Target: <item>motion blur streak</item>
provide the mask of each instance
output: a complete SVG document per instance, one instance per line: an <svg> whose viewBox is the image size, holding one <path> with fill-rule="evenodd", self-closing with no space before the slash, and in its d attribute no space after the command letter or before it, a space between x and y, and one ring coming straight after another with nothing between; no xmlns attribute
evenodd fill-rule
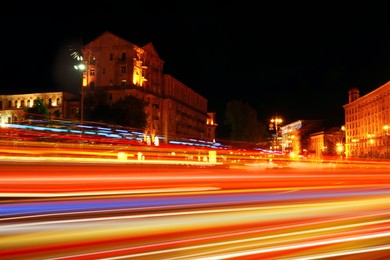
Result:
<svg viewBox="0 0 390 260"><path fill-rule="evenodd" d="M390 245L385 245L387 246L377 246L364 249L360 250L356 250L342 251L335 253L330 253L314 255L310 255L310 258L303 257L293 258L287 258L290 260L311 260L328 258L333 257L339 257L349 255L354 255L363 253L379 251L388 250L390 249Z"/></svg>
<svg viewBox="0 0 390 260"><path fill-rule="evenodd" d="M0 193L0 197L6 198L9 197L13 198L20 197L25 198L29 197L36 198L42 198L47 197L45 198L70 197L89 196L114 195L118 195L141 194L165 193L182 192L205 191L214 190L218 190L218 188L210 187L188 187L184 188L176 188L154 189L149 189L127 190L116 191L88 192L73 192L59 193L61 192L53 193L17 193L13 192L7 193Z"/></svg>
<svg viewBox="0 0 390 260"><path fill-rule="evenodd" d="M172 165L163 167L122 164L57 164L44 162L20 164L1 162L0 191L2 195L0 206L0 258L10 260L27 259L31 260L54 259L70 260L89 259L128 259L153 260L168 259L172 260L187 259L309 259L365 254L363 259L374 259L389 252L390 230L390 179L388 167L379 168L326 167L317 167L258 168L206 166L202 167Z"/></svg>
<svg viewBox="0 0 390 260"><path fill-rule="evenodd" d="M389 204L390 198L377 198L373 199L348 200L340 202L312 203L291 205L264 207L241 207L233 209L229 208L218 210L196 210L168 213L153 213L113 218L86 218L79 220L51 221L35 223L30 230L26 223L0 226L2 238L0 244L2 248L7 248L3 253L8 254L26 250L26 248L39 249L45 248L50 251L50 246L46 246L52 241L56 241L57 246L67 246L88 241L102 242L113 240L125 240L136 237L154 236L163 236L170 233L195 232L199 230L211 230L239 225L253 228L260 224L265 225L279 221L285 221L289 219L304 219L308 216L322 218L332 216L335 222L339 217L352 214L363 208L367 211L385 213L381 216L390 216L390 211L384 210ZM245 247L261 246L266 248L259 250L252 250L250 254L271 252L290 249L323 245L361 239L372 238L383 236L388 236L388 233L350 238L325 240L283 247L264 247L269 244L273 245L277 239L283 238L283 243L292 243L306 239L312 241L313 238L319 239L330 231L337 228L315 229L312 226L310 231L292 232L275 235L268 235L262 234L261 238L248 240L244 239L237 239L229 243L240 244L246 243ZM211 238L203 234L204 242L199 246L182 247L178 250L198 250L205 247L220 247L219 243L205 243ZM175 251L178 249L165 249L160 252L155 250L134 256L153 255ZM343 229L362 226L364 224L340 226L336 229ZM387 224L387 221L377 221L376 224ZM345 236L344 232L338 231L338 236ZM19 227L23 227L23 234L17 234L21 231ZM242 245L233 248L236 252ZM253 240L263 240L260 244ZM364 232L373 232L366 228ZM304 237L303 234L312 234ZM213 250L207 250L209 254ZM364 225L375 223L371 222Z"/></svg>

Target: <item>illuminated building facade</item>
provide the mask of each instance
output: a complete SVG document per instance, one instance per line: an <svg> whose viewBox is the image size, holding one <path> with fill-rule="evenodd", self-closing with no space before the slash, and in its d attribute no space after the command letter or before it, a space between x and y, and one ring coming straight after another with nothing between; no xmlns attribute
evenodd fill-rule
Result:
<svg viewBox="0 0 390 260"><path fill-rule="evenodd" d="M284 125L280 127L281 131L282 139L282 152L286 153L290 153L292 156L296 156L310 153L310 134L319 131L323 128L323 120L299 120L288 124Z"/></svg>
<svg viewBox="0 0 390 260"><path fill-rule="evenodd" d="M35 100L42 99L44 104L48 107L50 115L60 115L60 117L69 118L73 118L77 119L79 114L79 97L73 94L64 92L48 92L46 93L38 93L20 94L0 95L0 124L12 124L19 123L24 121L24 112L26 108L33 106Z"/></svg>
<svg viewBox="0 0 390 260"><path fill-rule="evenodd" d="M310 134L310 141L308 150L314 158L325 159L330 159L343 158L345 155L345 134L344 127L335 127L325 131L321 131Z"/></svg>
<svg viewBox="0 0 390 260"><path fill-rule="evenodd" d="M349 90L349 100L348 104L344 105L346 136L346 158L373 158L377 159L390 158L389 139L390 113L390 82L388 82L366 95L360 97L359 89L353 88Z"/></svg>
<svg viewBox="0 0 390 260"><path fill-rule="evenodd" d="M215 134L217 125L216 122L216 113L214 112L208 112L207 125L206 139L213 140L215 141Z"/></svg>
<svg viewBox="0 0 390 260"><path fill-rule="evenodd" d="M161 135L168 139L175 136L183 136L197 138L215 138L215 132L208 132L207 123L209 116L207 110L207 99L198 94L190 88L170 75L164 74L163 69L164 61L160 59L152 43L140 47L109 32L105 32L94 40L82 47L82 57L87 66L83 74L83 85L89 92L97 88L103 88L108 92L111 102L115 102L127 95L132 95L146 102L147 125L145 133L153 139L156 134Z"/></svg>

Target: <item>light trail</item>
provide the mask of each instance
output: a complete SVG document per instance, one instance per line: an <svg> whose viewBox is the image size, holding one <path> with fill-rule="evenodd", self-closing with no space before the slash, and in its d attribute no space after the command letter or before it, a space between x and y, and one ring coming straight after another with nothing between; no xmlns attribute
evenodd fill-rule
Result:
<svg viewBox="0 0 390 260"><path fill-rule="evenodd" d="M138 259L157 260L246 258L253 259L317 259L372 252L386 252L390 238L390 178L388 168L382 167L369 168L333 167L294 167L283 169L272 169L242 165L238 167L196 167L192 165L180 165L138 166L120 162L112 163L98 158L78 165L76 160L70 164L54 162L54 157L46 161L46 157L25 166L21 163L8 165L5 161L0 166L2 173L0 177L0 259L64 259Z"/></svg>

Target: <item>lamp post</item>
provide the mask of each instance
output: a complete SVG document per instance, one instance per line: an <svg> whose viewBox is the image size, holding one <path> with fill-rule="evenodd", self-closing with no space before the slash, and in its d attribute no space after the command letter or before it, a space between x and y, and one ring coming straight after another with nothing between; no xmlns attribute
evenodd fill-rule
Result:
<svg viewBox="0 0 390 260"><path fill-rule="evenodd" d="M74 66L75 69L80 71L82 81L81 90L81 100L80 104L81 108L80 115L80 121L83 122L84 116L84 88L87 84L86 78L84 77L84 73L87 67L83 60L82 56L78 56L77 59L79 62L80 63Z"/></svg>
<svg viewBox="0 0 390 260"><path fill-rule="evenodd" d="M279 117L276 116L276 117L271 118L270 122L271 122L270 127L271 131L274 127L275 129L275 148L278 149L278 125L284 121Z"/></svg>
<svg viewBox="0 0 390 260"><path fill-rule="evenodd" d="M343 144L341 143L337 143L336 146L336 151L339 156L339 157L341 160L343 156L342 154L344 150Z"/></svg>

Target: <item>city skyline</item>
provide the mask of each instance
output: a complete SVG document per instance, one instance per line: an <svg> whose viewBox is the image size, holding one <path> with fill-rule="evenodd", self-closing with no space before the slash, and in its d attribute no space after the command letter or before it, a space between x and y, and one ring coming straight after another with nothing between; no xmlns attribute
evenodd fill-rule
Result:
<svg viewBox="0 0 390 260"><path fill-rule="evenodd" d="M265 123L274 115L279 115L287 122L303 119L322 119L335 126L344 123L343 105L348 103L348 89L358 87L362 96L378 88L390 80L390 29L380 7L355 6L353 11L342 7L334 8L330 6L308 12L296 7L279 9L275 6L264 6L260 9L238 6L229 3L222 5L210 4L205 7L188 3L177 3L147 8L141 5L128 14L110 5L99 10L89 10L84 16L84 23L80 27L81 16L1 16L1 21L6 24L17 19L23 21L22 25L5 29L4 34L8 40L2 42L3 58L1 64L3 75L0 80L2 92L12 93L42 91L64 91L77 92L80 85L79 75L74 70L70 53L70 48L76 48L91 41L105 31L109 31L139 46L152 42L164 63L164 73L171 75L207 99L209 112L215 111L220 123L227 102L234 99L246 102L256 109L259 119Z"/></svg>

